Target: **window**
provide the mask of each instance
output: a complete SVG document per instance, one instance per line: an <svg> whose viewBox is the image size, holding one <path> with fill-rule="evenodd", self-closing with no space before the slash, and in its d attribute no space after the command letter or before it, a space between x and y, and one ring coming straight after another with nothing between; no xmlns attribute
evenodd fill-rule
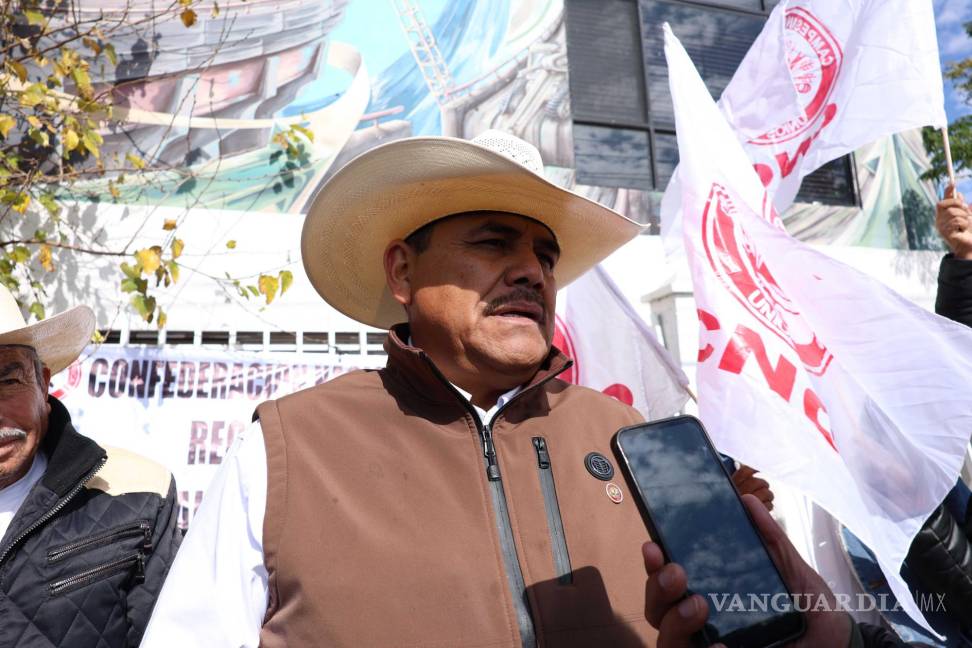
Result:
<svg viewBox="0 0 972 648"><path fill-rule="evenodd" d="M714 97L719 97L762 28L767 15L779 0L709 0L705 2L670 0L565 0L571 102L573 107L575 165L578 184L663 191L679 159L664 55L661 24L670 22ZM850 156L833 161L805 178L796 200L855 205L854 178Z"/></svg>

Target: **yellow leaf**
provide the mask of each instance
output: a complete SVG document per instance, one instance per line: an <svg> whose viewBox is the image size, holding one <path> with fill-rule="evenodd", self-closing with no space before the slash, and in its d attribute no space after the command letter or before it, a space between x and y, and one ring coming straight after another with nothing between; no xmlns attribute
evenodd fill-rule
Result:
<svg viewBox="0 0 972 648"><path fill-rule="evenodd" d="M20 214L24 214L31 201L29 194L25 193L17 193L15 199L11 203L11 207Z"/></svg>
<svg viewBox="0 0 972 648"><path fill-rule="evenodd" d="M269 305L273 300L276 295L278 284L278 279L274 276L260 274L258 281L259 292L265 295L267 305Z"/></svg>
<svg viewBox="0 0 972 648"><path fill-rule="evenodd" d="M219 16L220 11L218 3L214 2L213 6L211 10L211 18L215 18Z"/></svg>
<svg viewBox="0 0 972 648"><path fill-rule="evenodd" d="M184 248L184 240L177 238L172 241L171 247L173 259L179 258L181 255Z"/></svg>
<svg viewBox="0 0 972 648"><path fill-rule="evenodd" d="M52 259L51 248L45 244L40 246L38 253L38 260L44 269L49 272L53 272L55 268Z"/></svg>
<svg viewBox="0 0 972 648"><path fill-rule="evenodd" d="M161 249L157 245L152 247L143 249L135 252L134 256L146 274L154 273L160 266L162 262L161 255Z"/></svg>
<svg viewBox="0 0 972 648"><path fill-rule="evenodd" d="M68 152L72 151L77 148L80 141L80 139L76 131L72 129L68 129L63 132L62 140L65 151Z"/></svg>
<svg viewBox="0 0 972 648"><path fill-rule="evenodd" d="M108 183L108 188L111 195L115 199L120 198L120 192L117 187L115 183L109 180Z"/></svg>
<svg viewBox="0 0 972 648"><path fill-rule="evenodd" d="M229 249L235 249L237 244L235 240L228 240L226 243L226 247Z"/></svg>
<svg viewBox="0 0 972 648"><path fill-rule="evenodd" d="M15 119L9 115L4 114L0 114L0 137L6 138L11 129L15 126Z"/></svg>
<svg viewBox="0 0 972 648"><path fill-rule="evenodd" d="M10 67L21 83L26 82L27 78L27 70L25 66L21 63L17 61L9 60L8 59L7 64Z"/></svg>
<svg viewBox="0 0 972 648"><path fill-rule="evenodd" d="M36 129L39 129L43 127L43 123L36 116L32 115L28 115L26 119L29 124Z"/></svg>
<svg viewBox="0 0 972 648"><path fill-rule="evenodd" d="M176 229L177 225L177 221L174 219L165 219L163 226L163 230L170 231Z"/></svg>
<svg viewBox="0 0 972 648"><path fill-rule="evenodd" d="M196 23L197 15L195 11L191 9L187 8L180 13L180 18L186 28L190 28Z"/></svg>
<svg viewBox="0 0 972 648"><path fill-rule="evenodd" d="M157 324L158 329L162 329L165 328L167 321L167 314L160 308L158 309Z"/></svg>
<svg viewBox="0 0 972 648"><path fill-rule="evenodd" d="M135 168L140 170L145 168L146 164L144 160L138 156L131 153L127 153L125 157Z"/></svg>

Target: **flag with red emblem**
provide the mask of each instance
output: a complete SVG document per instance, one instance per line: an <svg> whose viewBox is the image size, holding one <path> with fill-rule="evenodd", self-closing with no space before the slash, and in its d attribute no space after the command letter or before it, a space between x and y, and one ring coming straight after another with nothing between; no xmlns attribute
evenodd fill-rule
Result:
<svg viewBox="0 0 972 648"><path fill-rule="evenodd" d="M569 382L593 388L636 408L647 419L663 418L678 412L689 398L688 378L627 300L602 267L597 266L559 293L554 345L575 361L573 366L560 376Z"/></svg>
<svg viewBox="0 0 972 648"><path fill-rule="evenodd" d="M680 43L666 26L665 44L681 162L683 239L692 275L701 326L698 375L700 413L719 450L808 495L857 535L873 551L902 607L921 624L925 623L898 572L915 533L956 482L972 430L972 402L959 386L972 384L972 329L927 312L871 278L788 236L743 148L714 102Z"/></svg>
<svg viewBox="0 0 972 648"><path fill-rule="evenodd" d="M804 177L833 160L888 135L927 125L942 127L947 124L933 8L930 0L783 0L776 7L720 97L719 106L758 173L777 210L782 213L793 203ZM681 173L677 172L662 204L662 221L667 247L671 247L678 232Z"/></svg>

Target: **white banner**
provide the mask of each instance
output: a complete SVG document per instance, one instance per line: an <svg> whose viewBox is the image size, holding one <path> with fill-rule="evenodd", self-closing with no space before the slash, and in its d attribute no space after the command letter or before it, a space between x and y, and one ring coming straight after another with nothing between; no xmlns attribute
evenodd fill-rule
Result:
<svg viewBox="0 0 972 648"><path fill-rule="evenodd" d="M698 371L700 414L720 450L809 496L842 522L873 551L902 607L917 621L928 627L898 572L915 533L956 482L972 429L972 402L956 386L972 384L972 330L921 309L878 282L787 235L741 145L719 111L680 43L666 26L666 48L680 154L685 245L699 309L701 327Z"/></svg>
<svg viewBox="0 0 972 648"><path fill-rule="evenodd" d="M77 429L102 445L127 448L164 465L176 477L180 507L179 526L187 527L210 481L235 436L247 426L258 403L318 384L361 366L331 355L281 353L269 354L146 347L121 347L105 345L88 349L78 361L52 379L52 393L65 404ZM384 357L378 355L370 366L384 366ZM353 362L360 363L365 359L355 356Z"/></svg>
<svg viewBox="0 0 972 648"><path fill-rule="evenodd" d="M663 418L678 412L688 399L688 378L637 313L607 274L599 265L559 292L557 305L558 315L554 344L575 361L573 367L560 376L567 381L598 390L636 408L648 420Z"/></svg>

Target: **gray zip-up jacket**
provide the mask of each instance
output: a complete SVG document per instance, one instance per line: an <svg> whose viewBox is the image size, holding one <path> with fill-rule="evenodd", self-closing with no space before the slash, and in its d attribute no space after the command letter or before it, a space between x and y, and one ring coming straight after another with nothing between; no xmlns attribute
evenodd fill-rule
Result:
<svg viewBox="0 0 972 648"><path fill-rule="evenodd" d="M65 407L52 396L49 429L41 445L49 467L21 505L0 543L0 646L13 648L94 647L107 648L137 646L182 536L176 527L177 511L175 482L165 469L128 451L103 448L75 431Z"/></svg>

